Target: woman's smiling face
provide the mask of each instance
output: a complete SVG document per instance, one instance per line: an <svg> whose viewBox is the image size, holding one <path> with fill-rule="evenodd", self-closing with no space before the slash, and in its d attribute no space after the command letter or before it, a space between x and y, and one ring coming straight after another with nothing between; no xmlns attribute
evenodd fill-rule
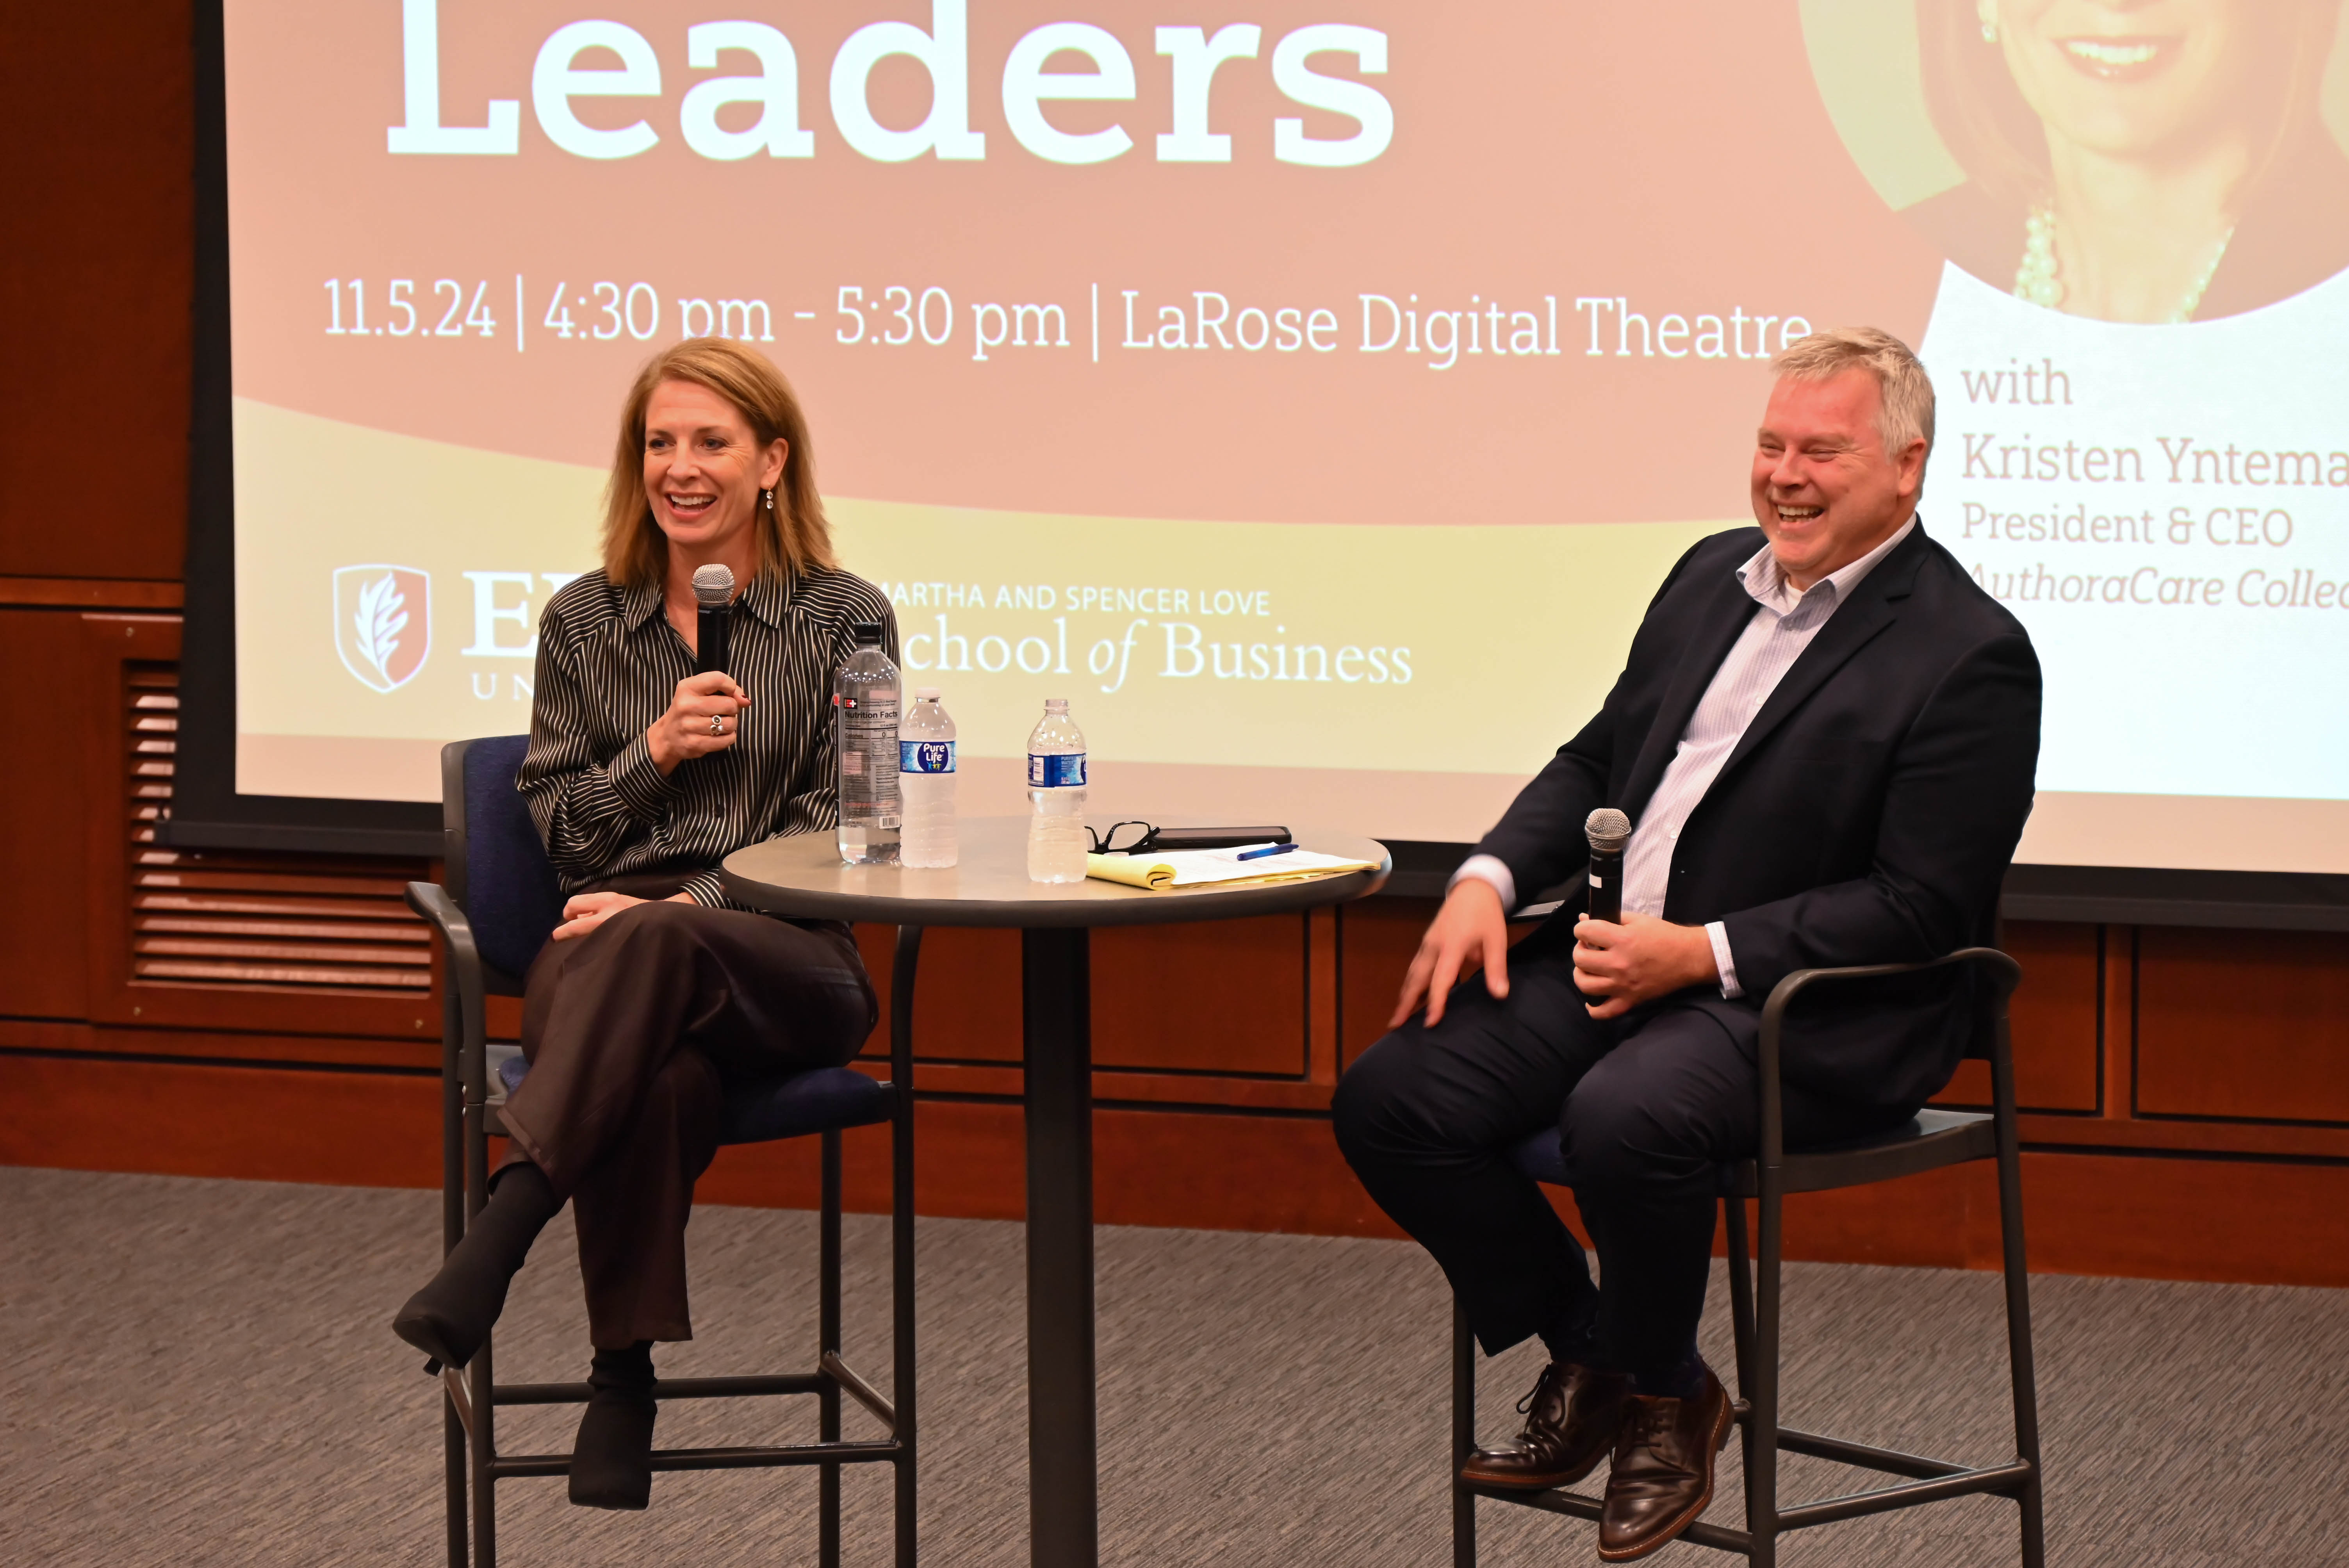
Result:
<svg viewBox="0 0 2349 1568"><path fill-rule="evenodd" d="M2245 114L2257 40L2250 13L2256 0L1994 0L2001 49L2020 91L2053 137L2114 158L2158 157L2175 142L2199 142L2220 123Z"/></svg>
<svg viewBox="0 0 2349 1568"><path fill-rule="evenodd" d="M723 550L750 527L762 490L779 482L787 448L780 438L761 449L742 413L725 398L699 384L671 379L659 383L647 407L644 469L645 494L655 521L673 542L691 548Z"/></svg>

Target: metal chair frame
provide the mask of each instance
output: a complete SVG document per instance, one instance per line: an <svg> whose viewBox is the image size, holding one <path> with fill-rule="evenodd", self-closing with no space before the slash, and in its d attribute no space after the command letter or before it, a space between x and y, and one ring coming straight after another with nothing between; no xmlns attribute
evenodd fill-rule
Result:
<svg viewBox="0 0 2349 1568"><path fill-rule="evenodd" d="M1975 1494L2003 1496L2018 1502L2023 1568L2044 1568L2043 1478L2031 1335L2008 1001L2022 976L2018 964L1995 948L1976 947L1928 963L1803 970L1783 978L1764 1004L1758 1053L1762 1133L1758 1158L1723 1168L1739 1398L1735 1403L1746 1481L1746 1529L1735 1530L1698 1522L1679 1539L1744 1556L1758 1568L1775 1568L1778 1537L1791 1531ZM1862 1185L1985 1158L1996 1161L2016 1458L2003 1464L1966 1466L1780 1426L1781 1224L1785 1194ZM1991 1065L1993 1101L1992 1114L1925 1111L1911 1129L1854 1145L1789 1153L1785 1150L1780 1063L1785 1016L1798 995L1816 985L1909 974L1963 964L1986 970L1994 995L1967 1056ZM1475 1347L1464 1314L1454 1302L1453 1357L1454 1561L1456 1568L1475 1568L1475 1502L1479 1496L1595 1522L1602 1500L1560 1489L1531 1493L1475 1487L1460 1480L1460 1469L1475 1448ZM1896 1484L1782 1508L1777 1500L1777 1459L1783 1449L1907 1479ZM1750 1274L1745 1201L1756 1200L1758 1244Z"/></svg>
<svg viewBox="0 0 2349 1568"><path fill-rule="evenodd" d="M841 1552L841 1469L847 1463L886 1463L895 1467L895 1563L908 1568L916 1563L916 1360L914 1276L912 1015L921 929L903 926L897 932L891 997L892 1279L893 1398L885 1398L841 1357L842 1284L842 1148L840 1129L822 1131L816 1369L802 1373L659 1379L657 1400L813 1395L819 1403L819 1440L811 1444L654 1449L654 1471L819 1467L818 1558L821 1568L838 1568ZM444 939L442 1088L444 1257L488 1201L487 1138L502 1133L486 1033L486 995L522 995L523 982L484 962L467 917L463 759L471 742L457 742L443 749L445 882L407 883L406 900ZM495 1483L511 1478L567 1475L570 1454L501 1454L495 1440L495 1411L503 1406L584 1404L591 1392L585 1381L497 1385L493 1376L493 1335L463 1369L426 1363L443 1386L448 1561L456 1568L496 1567ZM840 1435L843 1393L872 1411L890 1430L881 1441L843 1441Z"/></svg>

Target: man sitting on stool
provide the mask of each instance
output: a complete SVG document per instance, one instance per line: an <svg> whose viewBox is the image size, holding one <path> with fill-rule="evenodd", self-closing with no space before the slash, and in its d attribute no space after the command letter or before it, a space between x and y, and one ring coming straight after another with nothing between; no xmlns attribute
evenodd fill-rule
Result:
<svg viewBox="0 0 2349 1568"><path fill-rule="evenodd" d="M1728 1395L1696 1350L1715 1222L1718 1166L1757 1152L1759 1002L1798 968L1925 960L1991 938L2000 885L2032 803L2042 694L2028 635L1921 527L1914 515L1934 431L1932 386L1909 349L1880 330L1817 333L1782 354L1759 433L1750 484L1758 529L1719 533L1688 551L1656 595L1602 710L1525 789L1460 871L1409 969L1390 1032L1346 1072L1333 1105L1339 1143L1372 1198L1436 1257L1488 1356L1539 1334L1550 1354L1516 1443L1475 1453L1463 1473L1475 1485L1540 1490L1579 1481L1612 1454L1599 1544L1610 1563L1656 1551L1702 1514L1733 1418ZM1972 975L1941 973L1856 985L1804 1010L1785 1047L1784 1112L1790 1146L1850 1140L1902 1123L1951 1078L1971 1027ZM1620 923L1553 918L1511 953L1506 912L1584 864L1586 815L1609 805L1630 814ZM1600 1284L1541 1191L1510 1163L1512 1146L1557 1124L1578 1206L1600 1254Z"/></svg>

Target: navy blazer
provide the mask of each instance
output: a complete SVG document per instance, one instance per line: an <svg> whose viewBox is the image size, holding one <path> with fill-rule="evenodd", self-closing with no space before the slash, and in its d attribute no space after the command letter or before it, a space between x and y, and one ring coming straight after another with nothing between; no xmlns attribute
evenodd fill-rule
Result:
<svg viewBox="0 0 2349 1568"><path fill-rule="evenodd" d="M1745 1005L1755 1008L1782 977L1800 968L1919 961L1992 939L2000 886L2032 805L2042 706L2040 669L2025 630L1926 534L1921 523L1853 590L1781 679L1687 820L1672 856L1664 919L1688 924L1724 922ZM1707 537L1683 555L1653 599L1602 710L1530 781L1477 849L1507 863L1520 891L1556 885L1588 862L1583 820L1591 809L1612 804L1639 822L1705 689L1756 608L1736 569L1767 542L1757 527ZM1835 986L1804 1002L1786 1032L1784 1069L1789 1081L1863 1106L1920 1105L1950 1079L1971 1036L1974 978L1948 973ZM1571 944L1571 907L1528 940L1552 949Z"/></svg>

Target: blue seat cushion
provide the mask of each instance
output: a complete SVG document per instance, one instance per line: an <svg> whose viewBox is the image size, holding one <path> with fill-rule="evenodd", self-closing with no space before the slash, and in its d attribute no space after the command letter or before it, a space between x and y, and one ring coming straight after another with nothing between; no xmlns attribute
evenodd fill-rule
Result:
<svg viewBox="0 0 2349 1568"><path fill-rule="evenodd" d="M1876 1174L1841 1173L1836 1169L1837 1157L1894 1150L1908 1145L1913 1151L1938 1145L1937 1156L1917 1164L1917 1170L1969 1158L1987 1158L1992 1151L1990 1116L1928 1108L1898 1126L1843 1141L1785 1150L1787 1191L1813 1191L1888 1178L1883 1167ZM1570 1186L1562 1149L1562 1130L1554 1124L1538 1130L1510 1149L1510 1161L1520 1172L1539 1183ZM1752 1193L1752 1159L1720 1166L1723 1191Z"/></svg>
<svg viewBox="0 0 2349 1568"><path fill-rule="evenodd" d="M1554 1124L1537 1131L1512 1148L1510 1153L1511 1161L1523 1174L1538 1182L1559 1186L1569 1185L1563 1156L1561 1129Z"/></svg>
<svg viewBox="0 0 2349 1568"><path fill-rule="evenodd" d="M895 1088L850 1068L811 1069L742 1087L725 1097L720 1144L745 1144L780 1140L889 1120L895 1107ZM519 1053L498 1064L498 1076L509 1093L520 1088L530 1068L526 1060Z"/></svg>
<svg viewBox="0 0 2349 1568"><path fill-rule="evenodd" d="M753 1143L889 1120L895 1104L895 1088L850 1068L835 1068L809 1070L745 1087L727 1095L720 1143Z"/></svg>
<svg viewBox="0 0 2349 1568"><path fill-rule="evenodd" d="M515 785L529 742L527 735L479 738L470 743L464 756L464 818L466 832L466 913L481 956L490 966L520 980L560 920L564 899L534 821Z"/></svg>

